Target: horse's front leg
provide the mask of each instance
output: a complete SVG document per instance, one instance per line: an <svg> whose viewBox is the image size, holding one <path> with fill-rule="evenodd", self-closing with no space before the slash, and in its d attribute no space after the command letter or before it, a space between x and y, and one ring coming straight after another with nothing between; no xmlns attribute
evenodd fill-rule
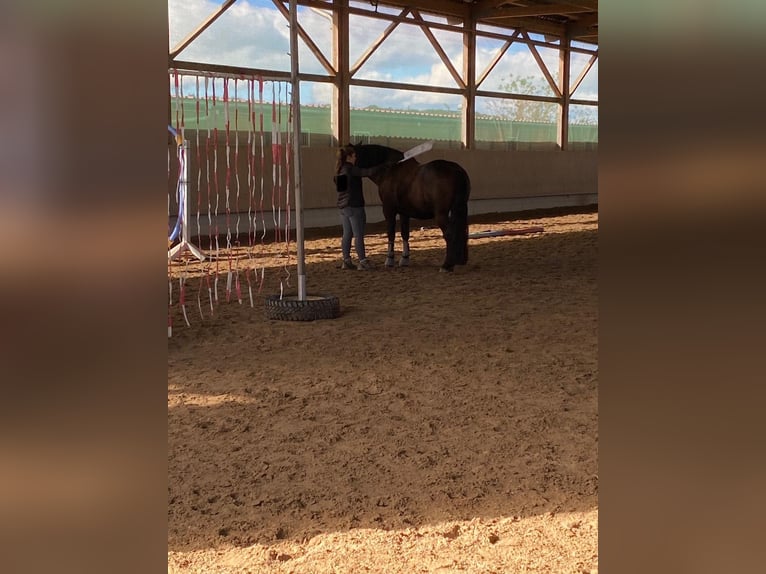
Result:
<svg viewBox="0 0 766 574"><path fill-rule="evenodd" d="M400 214L400 233L402 238L403 246L402 255L398 265L401 267L409 266L410 248L409 242L410 230L410 220L409 216Z"/></svg>
<svg viewBox="0 0 766 574"><path fill-rule="evenodd" d="M391 214L389 213L384 213L387 225L388 249L385 264L386 267L394 267L395 254L394 249L395 245L396 223L396 213Z"/></svg>

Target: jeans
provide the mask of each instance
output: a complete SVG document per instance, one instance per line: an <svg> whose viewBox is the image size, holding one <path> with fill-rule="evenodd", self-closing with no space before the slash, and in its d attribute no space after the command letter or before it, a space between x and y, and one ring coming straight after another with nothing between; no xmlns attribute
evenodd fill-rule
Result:
<svg viewBox="0 0 766 574"><path fill-rule="evenodd" d="M341 244L343 259L348 260L350 255L352 236L354 239L354 244L356 253L360 261L366 258L364 240L366 220L366 212L364 207L352 207L348 206L340 210L343 232Z"/></svg>

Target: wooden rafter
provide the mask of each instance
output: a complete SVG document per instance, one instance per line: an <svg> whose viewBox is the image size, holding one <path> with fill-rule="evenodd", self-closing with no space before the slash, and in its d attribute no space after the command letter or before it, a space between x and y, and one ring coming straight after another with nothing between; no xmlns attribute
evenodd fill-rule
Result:
<svg viewBox="0 0 766 574"><path fill-rule="evenodd" d="M598 101L588 100L575 99L571 99L570 102L571 106L572 105L595 106L596 108L598 105Z"/></svg>
<svg viewBox="0 0 766 574"><path fill-rule="evenodd" d="M354 7L349 7L348 13L352 15L398 22L412 24L414 19L362 9ZM428 22L427 25L433 29L439 29L463 34L464 30L461 25L445 24L434 22Z"/></svg>
<svg viewBox="0 0 766 574"><path fill-rule="evenodd" d="M457 18L466 21L470 16L472 5L466 2L445 2L442 0L436 0L398 1L394 0L392 3L399 6L407 6L421 11L422 12Z"/></svg>
<svg viewBox="0 0 766 574"><path fill-rule="evenodd" d="M447 23L427 20L428 27L433 30L441 29L464 33L476 33L473 29L467 30L468 22L473 21L511 30L522 29L530 33L546 35L562 38L571 29L579 31L584 22L591 28L574 35L580 40L597 44L597 33L592 30L593 23L597 24L598 0L557 0L550 2L535 0L474 0L470 1L444 0L387 0L387 6L418 9L422 14L427 13L444 17ZM358 4L347 8L350 14L391 21L399 17L388 13L378 11L376 2L372 0L369 9ZM318 0L298 0L301 5L314 6L326 8L327 4ZM486 33L480 30L479 34Z"/></svg>
<svg viewBox="0 0 766 574"><path fill-rule="evenodd" d="M559 44L554 43L551 38L561 41L562 35L552 35L546 41L530 40L523 38L519 38L515 41L529 45L534 45L558 50L560 48ZM511 33L510 28L508 34L502 34L485 30L476 32L477 36L505 41L511 38L516 33ZM591 55L598 52L596 46L592 49L573 46L569 48L571 52L581 53ZM516 29L521 31L521 28Z"/></svg>
<svg viewBox="0 0 766 574"><path fill-rule="evenodd" d="M578 16L573 23L570 24L571 27L590 27L598 24L598 13L589 13L589 14Z"/></svg>
<svg viewBox="0 0 766 574"><path fill-rule="evenodd" d="M319 61L329 74L333 75L337 73L334 67L325 57L321 51L316 45L299 23L297 29L298 36L302 39L314 55ZM273 4L288 21L289 23L290 16L289 9L285 7L280 0L272 0Z"/></svg>
<svg viewBox="0 0 766 574"><path fill-rule="evenodd" d="M424 85L385 81L356 79L351 81L352 85L357 86L388 89L445 94L462 95L465 90L458 88L449 88Z"/></svg>
<svg viewBox="0 0 766 574"><path fill-rule="evenodd" d="M173 64L173 69L177 69L179 73L186 73L204 75L209 73L213 73L217 75L227 75L233 77L238 77L243 79L253 77L260 78L264 80L283 81L290 81L291 77L290 72L238 66L193 62L177 60ZM318 74L300 74L301 80L320 83L332 83L332 79Z"/></svg>
<svg viewBox="0 0 766 574"><path fill-rule="evenodd" d="M598 57L594 54L584 68L577 78L574 82L572 87L569 93L570 97L575 92L583 80L585 76L590 70Z"/></svg>
<svg viewBox="0 0 766 574"><path fill-rule="evenodd" d="M551 75L545 63L536 48L533 44L529 44L529 49L553 91L557 97L562 97L562 94L557 85L556 82ZM529 40L527 32L521 31L522 36Z"/></svg>
<svg viewBox="0 0 766 574"><path fill-rule="evenodd" d="M593 35L597 35L598 19L598 14L593 14L580 19L567 25L567 32L571 38L588 37Z"/></svg>
<svg viewBox="0 0 766 574"><path fill-rule="evenodd" d="M390 23L388 27L384 31L368 48L353 65L350 69L350 76L353 76L359 70L375 51L390 35L398 25L400 21L395 21ZM404 18L410 10L406 8L399 14L399 17Z"/></svg>
<svg viewBox="0 0 766 574"><path fill-rule="evenodd" d="M513 29L522 29L539 34L546 34L560 37L564 35L565 31L565 25L561 23L529 17L519 17L513 18L499 17L488 22L493 26L498 26ZM479 22L485 22L484 18Z"/></svg>
<svg viewBox="0 0 766 574"><path fill-rule="evenodd" d="M457 84L462 89L466 89L466 83L454 67L446 53L443 49L418 11L413 9L412 11L414 19L419 23L421 28L428 39Z"/></svg>
<svg viewBox="0 0 766 574"><path fill-rule="evenodd" d="M505 53L513 43L514 39L518 37L520 31L515 31L511 39L507 40L492 60L487 66L478 79L476 83L477 87L481 85L497 64L502 58Z"/></svg>
<svg viewBox="0 0 766 574"><path fill-rule="evenodd" d="M497 92L495 91L477 90L476 96L481 97L486 97L498 99L509 99L529 101L551 103L559 103L560 99L552 96L539 96L523 94L516 94L508 92Z"/></svg>
<svg viewBox="0 0 766 574"><path fill-rule="evenodd" d="M598 12L598 0L561 0L564 5L573 7L578 8L584 8L589 11Z"/></svg>
<svg viewBox="0 0 766 574"><path fill-rule="evenodd" d="M192 42L214 22L238 0L225 0L225 2L215 11L200 25L170 51L169 56L171 60L175 58L182 51Z"/></svg>
<svg viewBox="0 0 766 574"><path fill-rule="evenodd" d="M556 4L546 5L536 5L525 7L521 7L513 5L508 5L506 0L502 0L497 5L481 7L474 12L475 17L484 20L490 20L500 18L511 18L541 16L567 14L587 13L593 10L583 7L574 7L567 5Z"/></svg>

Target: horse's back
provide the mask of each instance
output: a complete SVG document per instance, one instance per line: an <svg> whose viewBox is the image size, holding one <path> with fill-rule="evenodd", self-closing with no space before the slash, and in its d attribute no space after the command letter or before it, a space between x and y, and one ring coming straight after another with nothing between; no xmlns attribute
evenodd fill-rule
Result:
<svg viewBox="0 0 766 574"><path fill-rule="evenodd" d="M443 209L448 209L456 198L463 198L467 201L470 190L470 181L467 173L463 167L453 161L437 159L420 166L415 181L414 185L425 198L434 205L434 210L438 212Z"/></svg>
<svg viewBox="0 0 766 574"><path fill-rule="evenodd" d="M430 219L450 211L455 202L466 203L470 192L470 181L464 168L455 162L442 159L433 160L421 165L415 158L397 164L392 168L381 172L374 177L385 214L401 213L419 219ZM401 159L403 154L398 150L375 144L357 146L357 166L365 168L387 162L396 162Z"/></svg>
<svg viewBox="0 0 766 574"><path fill-rule="evenodd" d="M439 181L449 185L470 185L468 174L462 166L455 162L448 160L439 159L433 160L422 166L420 171L433 177L435 181Z"/></svg>

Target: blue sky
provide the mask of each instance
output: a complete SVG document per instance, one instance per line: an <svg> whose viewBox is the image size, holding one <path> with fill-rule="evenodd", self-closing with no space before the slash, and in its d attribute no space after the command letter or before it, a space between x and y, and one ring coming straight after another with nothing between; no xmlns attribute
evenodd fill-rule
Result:
<svg viewBox="0 0 766 574"><path fill-rule="evenodd" d="M290 39L288 23L269 0L239 0L210 27L179 55L179 59L285 71L290 71L289 43ZM385 80L443 87L456 87L453 78L418 26L400 25L358 72L354 77L369 80ZM458 110L460 97L398 90L378 90L352 87L351 100L353 108L373 105L403 109L412 108L432 108ZM168 0L170 25L169 44L173 47L210 15L222 1L200 0ZM511 74L536 77L544 82L544 77L528 48L521 44L514 44L480 88L494 91ZM299 6L299 22L309 33L328 61L331 61L332 30L328 12ZM353 63L389 24L385 21L352 15L350 23L350 58ZM458 71L462 70L462 39L460 34L435 29L434 34ZM329 104L331 89L329 84L301 83L301 101L305 104ZM477 68L480 73L502 45L502 41L480 37L477 43ZM326 74L325 69L299 39L299 56L300 72ZM597 62L573 97L587 99L597 99ZM558 50L537 48L555 79L558 74ZM576 78L590 56L578 53L573 59L572 78ZM378 11L395 13L399 11L380 6Z"/></svg>

